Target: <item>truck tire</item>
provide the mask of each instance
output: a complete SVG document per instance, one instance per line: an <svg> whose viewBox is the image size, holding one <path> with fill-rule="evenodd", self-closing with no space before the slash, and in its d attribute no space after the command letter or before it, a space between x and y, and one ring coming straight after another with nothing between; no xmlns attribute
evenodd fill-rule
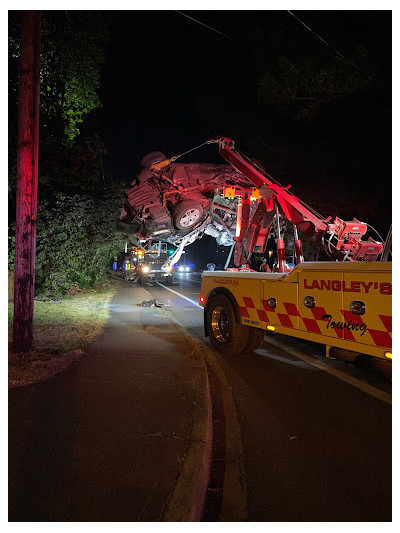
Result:
<svg viewBox="0 0 400 533"><path fill-rule="evenodd" d="M203 207L199 203L194 200L184 200L176 205L173 211L173 215L172 216L174 224L177 229L186 230L190 230L200 223L203 217Z"/></svg>
<svg viewBox="0 0 400 533"><path fill-rule="evenodd" d="M249 341L249 336L250 328L237 322L233 306L227 297L221 293L213 296L206 310L206 321L209 337L212 344L216 349L225 355L236 355L241 353L246 350L247 345Z"/></svg>

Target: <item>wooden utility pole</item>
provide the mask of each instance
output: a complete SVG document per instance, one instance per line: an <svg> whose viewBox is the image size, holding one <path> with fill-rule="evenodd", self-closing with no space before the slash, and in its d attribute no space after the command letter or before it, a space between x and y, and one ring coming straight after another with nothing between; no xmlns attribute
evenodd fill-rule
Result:
<svg viewBox="0 0 400 533"><path fill-rule="evenodd" d="M25 352L31 350L33 338L33 323L36 235L37 198L38 182L39 122L40 82L40 49L41 11L23 11L21 17L20 64L18 111L17 178L16 211L15 256L13 344L13 352Z"/></svg>

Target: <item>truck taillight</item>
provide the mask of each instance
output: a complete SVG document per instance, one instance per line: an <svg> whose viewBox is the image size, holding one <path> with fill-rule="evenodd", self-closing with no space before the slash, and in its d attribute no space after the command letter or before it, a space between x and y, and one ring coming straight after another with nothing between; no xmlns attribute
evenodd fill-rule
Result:
<svg viewBox="0 0 400 533"><path fill-rule="evenodd" d="M205 299L204 296L200 296L199 302L200 304L204 303Z"/></svg>

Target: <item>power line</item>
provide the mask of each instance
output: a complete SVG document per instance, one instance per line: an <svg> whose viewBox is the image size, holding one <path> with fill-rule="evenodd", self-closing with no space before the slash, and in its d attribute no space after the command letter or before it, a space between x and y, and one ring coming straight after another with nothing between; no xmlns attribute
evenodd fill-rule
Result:
<svg viewBox="0 0 400 533"><path fill-rule="evenodd" d="M245 48L248 50L253 50L253 48L248 45L248 44L244 42L234 38L200 21L182 12L176 10L177 13L191 20L196 23L197 23L218 34L230 40L236 44Z"/></svg>
<svg viewBox="0 0 400 533"><path fill-rule="evenodd" d="M210 26L206 25L206 24L191 17L182 12L176 10L176 12L189 19L219 34L224 37L233 41L234 41L234 39L227 35L215 29Z"/></svg>
<svg viewBox="0 0 400 533"><path fill-rule="evenodd" d="M290 15L291 15L301 24L308 30L312 33L325 44L328 48L332 48L335 52L338 55L343 59L347 60L346 59L341 53L334 48L326 41L319 35L315 32L301 20L289 10L287 10Z"/></svg>
<svg viewBox="0 0 400 533"><path fill-rule="evenodd" d="M303 26L314 35L325 45L329 48L331 49L340 57L345 61L349 63L353 66L360 72L364 74L371 80L371 76L366 72L362 69L350 59L347 58L340 52L332 46L326 41L318 34L314 31L298 17L292 12L289 10L286 11L292 16Z"/></svg>

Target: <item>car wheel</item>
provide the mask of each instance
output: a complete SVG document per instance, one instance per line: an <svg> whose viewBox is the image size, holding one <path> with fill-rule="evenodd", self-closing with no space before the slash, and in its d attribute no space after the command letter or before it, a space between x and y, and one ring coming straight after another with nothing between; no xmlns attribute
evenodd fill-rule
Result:
<svg viewBox="0 0 400 533"><path fill-rule="evenodd" d="M186 230L190 230L192 229L201 222L203 215L203 208L198 202L191 200L186 200L179 203L174 209L173 214L173 218L174 224L177 229Z"/></svg>
<svg viewBox="0 0 400 533"><path fill-rule="evenodd" d="M236 320L234 309L228 298L225 295L219 294L212 298L206 310L206 321L209 337L212 344L216 349L225 355L234 355L242 353L246 348L249 341L249 327L243 325Z"/></svg>
<svg viewBox="0 0 400 533"><path fill-rule="evenodd" d="M140 162L139 166L142 168L150 167L152 164L157 163L163 161L167 159L166 156L162 153L158 151L154 151L144 156Z"/></svg>

